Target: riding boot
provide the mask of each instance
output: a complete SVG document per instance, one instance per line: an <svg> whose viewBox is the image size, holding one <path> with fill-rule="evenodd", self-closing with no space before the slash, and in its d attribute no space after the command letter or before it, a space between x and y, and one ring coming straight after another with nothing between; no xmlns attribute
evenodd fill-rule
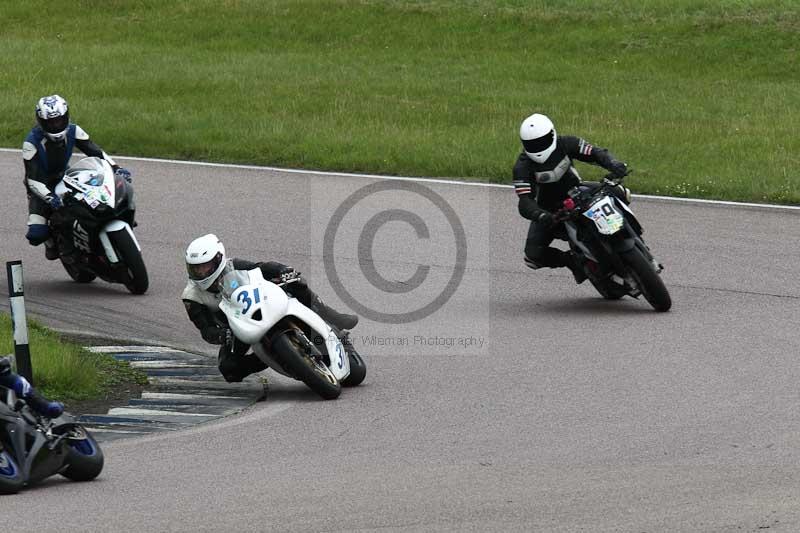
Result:
<svg viewBox="0 0 800 533"><path fill-rule="evenodd" d="M78 250L76 249L74 244L73 229L70 224L65 224L60 227L59 244L60 254L63 261L68 264L76 263Z"/></svg>
<svg viewBox="0 0 800 533"><path fill-rule="evenodd" d="M25 398L28 405L35 411L41 415L48 418L56 418L63 414L64 408L63 403L49 400L43 396L36 389L32 388Z"/></svg>
<svg viewBox="0 0 800 533"><path fill-rule="evenodd" d="M59 252L58 247L52 237L45 242L45 256L47 260L55 260L59 258Z"/></svg>
<svg viewBox="0 0 800 533"><path fill-rule="evenodd" d="M349 330L354 328L357 324L359 319L356 315L340 313L325 304L320 297L308 289L310 300L309 308L320 316L324 320L332 325L336 328L342 330Z"/></svg>
<svg viewBox="0 0 800 533"><path fill-rule="evenodd" d="M577 284L581 284L587 279L587 275L582 264L580 262L577 257L566 252L564 253L570 256L567 260L567 266L572 272L574 277Z"/></svg>

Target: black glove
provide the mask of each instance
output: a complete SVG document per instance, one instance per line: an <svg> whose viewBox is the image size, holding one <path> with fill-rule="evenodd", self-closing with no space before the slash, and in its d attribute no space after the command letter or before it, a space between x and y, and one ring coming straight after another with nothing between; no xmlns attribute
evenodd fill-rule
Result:
<svg viewBox="0 0 800 533"><path fill-rule="evenodd" d="M627 165L623 162L615 160L614 159L609 166L608 170L612 173L614 177L619 178L625 177L628 173Z"/></svg>
<svg viewBox="0 0 800 533"><path fill-rule="evenodd" d="M555 217L550 213L546 211L542 211L536 219L537 224L545 228L553 227L556 223Z"/></svg>
<svg viewBox="0 0 800 533"><path fill-rule="evenodd" d="M10 374L11 370L11 363L9 358L5 357L1 358L0 359L0 376L2 376Z"/></svg>
<svg viewBox="0 0 800 533"><path fill-rule="evenodd" d="M296 271L291 267L287 267L281 270L278 275L274 280L275 283L284 283L301 277L301 273Z"/></svg>
<svg viewBox="0 0 800 533"><path fill-rule="evenodd" d="M229 328L212 325L200 330L202 336L205 341L211 344L225 344L232 335Z"/></svg>

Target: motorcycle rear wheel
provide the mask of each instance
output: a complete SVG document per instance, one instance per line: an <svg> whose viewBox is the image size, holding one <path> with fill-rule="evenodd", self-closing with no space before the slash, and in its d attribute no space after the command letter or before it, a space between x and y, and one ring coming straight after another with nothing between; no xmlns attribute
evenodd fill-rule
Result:
<svg viewBox="0 0 800 533"><path fill-rule="evenodd" d="M273 338L271 344L271 351L278 356L282 365L311 389L324 399L329 400L338 398L341 393L341 384L321 360L322 356L318 349L311 343L303 342L299 337L299 333L295 330L288 330Z"/></svg>
<svg viewBox="0 0 800 533"><path fill-rule="evenodd" d="M63 257L61 260L63 266L65 270L71 278L75 281L79 283L89 283L93 281L97 276L92 272L81 268L75 265L68 264L64 262Z"/></svg>
<svg viewBox="0 0 800 533"><path fill-rule="evenodd" d="M672 304L670 295L663 282L651 263L638 248L634 248L629 251L621 254L621 257L628 266L640 289L645 298L656 311L665 312L669 310Z"/></svg>
<svg viewBox="0 0 800 533"><path fill-rule="evenodd" d="M0 443L0 494L16 494L24 487L24 480L22 476L22 472L10 454L2 448Z"/></svg>
<svg viewBox="0 0 800 533"><path fill-rule="evenodd" d="M127 268L127 279L124 283L127 289L133 294L144 294L147 290L149 286L148 274L140 251L137 247L133 239L126 230L122 230L108 233L109 238L118 254L120 260Z"/></svg>

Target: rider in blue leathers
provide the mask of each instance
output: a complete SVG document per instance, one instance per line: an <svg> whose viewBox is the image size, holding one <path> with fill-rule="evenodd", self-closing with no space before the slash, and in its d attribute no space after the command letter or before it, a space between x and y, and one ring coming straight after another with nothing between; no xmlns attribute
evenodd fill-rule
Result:
<svg viewBox="0 0 800 533"><path fill-rule="evenodd" d="M50 227L51 216L63 206L61 200L54 192L55 186L61 179L75 148L90 157L98 157L108 161L116 173L130 181L131 172L118 166L101 148L91 141L88 134L79 126L70 122L68 104L60 95L52 95L41 98L36 105L36 113L37 125L33 127L26 137L22 149L25 171L25 184L29 201L28 205L29 215L26 237L32 245L37 246L45 242L46 259L53 260L59 257L57 245L51 238ZM63 236L62 243L62 255L69 257L74 250L71 235L71 220L65 218L59 226Z"/></svg>
<svg viewBox="0 0 800 533"><path fill-rule="evenodd" d="M28 381L23 377L16 374L11 371L11 364L9 358L3 357L0 360L0 386L6 387L15 391L17 397L24 399L31 408L43 416L50 418L55 418L59 416L63 413L64 407L61 402L53 401L48 400L32 387Z"/></svg>

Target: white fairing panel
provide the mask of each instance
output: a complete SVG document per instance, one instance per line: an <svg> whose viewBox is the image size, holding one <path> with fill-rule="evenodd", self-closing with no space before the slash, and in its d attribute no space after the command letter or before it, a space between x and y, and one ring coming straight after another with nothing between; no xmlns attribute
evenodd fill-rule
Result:
<svg viewBox="0 0 800 533"><path fill-rule="evenodd" d="M344 348L332 328L321 318L317 314L294 298L289 300L289 308L287 314L298 318L303 322L311 327L325 342L326 348L331 360L330 369L337 379L341 380L347 377L350 372L349 359L346 354Z"/></svg>
<svg viewBox="0 0 800 533"><path fill-rule="evenodd" d="M220 303L220 309L227 317L232 331L239 340L247 344L253 345L258 344L264 335L287 314L289 299L285 292L276 285L266 281L262 278L263 282L243 285L234 288L229 299L223 299ZM254 276L251 270L250 275L252 282Z"/></svg>
<svg viewBox="0 0 800 533"><path fill-rule="evenodd" d="M264 350L260 342L266 333L285 316L294 316L314 330L324 342L331 360L330 371L339 379L345 379L350 373L349 360L341 343L329 325L315 313L294 298L290 298L282 288L264 279L260 269L254 269L247 272L248 280L237 277L226 277L223 281L223 293L230 296L225 296L219 304L220 310L225 314L231 329L237 339L252 346L255 352L271 366L277 370L281 370Z"/></svg>
<svg viewBox="0 0 800 533"><path fill-rule="evenodd" d="M99 238L104 249L109 262L113 264L118 262L119 259L109 239L108 234L118 231L127 231L131 237L138 250L141 251L141 248L130 225L126 222L118 220L113 220L106 225L99 233Z"/></svg>
<svg viewBox="0 0 800 533"><path fill-rule="evenodd" d="M95 209L101 204L113 208L115 204L116 190L113 171L109 163L101 159L92 157L82 159L69 168L62 179L55 188L55 193L62 197L66 194L71 194L75 200L82 201L91 209Z"/></svg>

